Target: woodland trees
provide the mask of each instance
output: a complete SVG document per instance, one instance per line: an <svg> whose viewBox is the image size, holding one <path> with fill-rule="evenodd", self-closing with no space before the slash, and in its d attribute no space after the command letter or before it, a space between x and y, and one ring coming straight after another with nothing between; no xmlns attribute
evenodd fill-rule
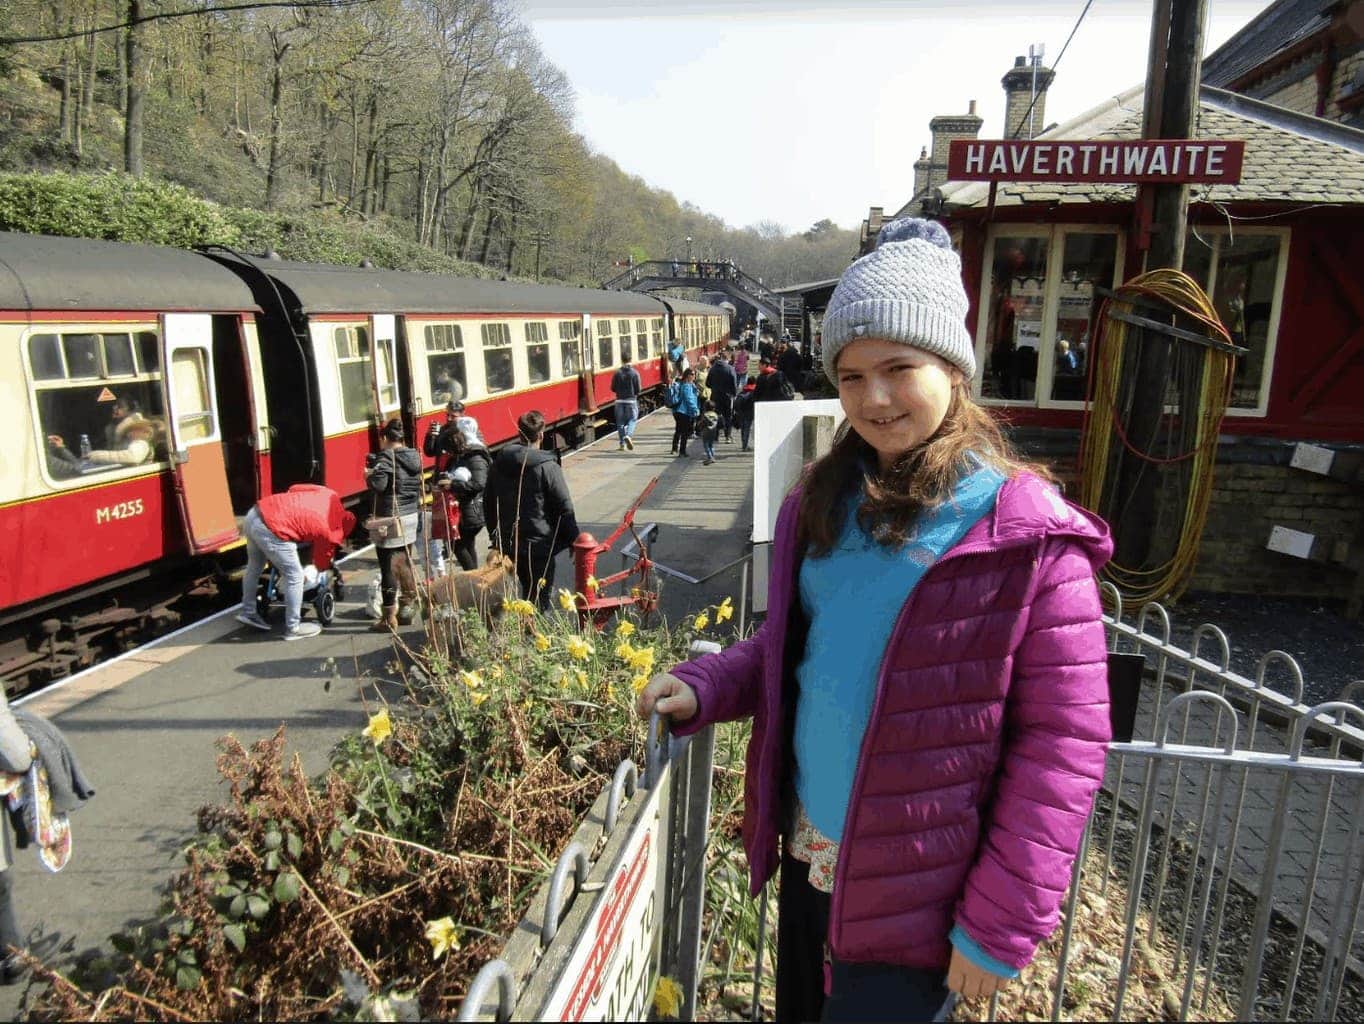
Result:
<svg viewBox="0 0 1364 1024"><path fill-rule="evenodd" d="M626 261L681 255L688 236L698 256L729 257L771 284L834 276L855 250L855 235L825 221L799 236L767 224L739 231L622 171L611 159L591 152L572 129L573 93L565 75L545 58L509 0L31 0L10 0L0 18L0 65L27 72L42 103L54 106L47 138L0 150L0 163L13 169L114 167L174 181L224 203L282 211L330 211L337 217L378 224L423 246L518 276L600 282ZM22 105L13 83L0 93L0 136L6 103Z"/></svg>

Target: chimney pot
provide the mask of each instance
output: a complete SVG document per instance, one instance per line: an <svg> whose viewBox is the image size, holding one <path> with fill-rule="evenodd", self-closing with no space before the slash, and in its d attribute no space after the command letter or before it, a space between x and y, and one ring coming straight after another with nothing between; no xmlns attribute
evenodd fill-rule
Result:
<svg viewBox="0 0 1364 1024"><path fill-rule="evenodd" d="M1017 56L1015 62L1014 66L1018 68L1022 68L1026 66L1026 58L1023 56Z"/></svg>
<svg viewBox="0 0 1364 1024"><path fill-rule="evenodd" d="M968 114L974 116L976 113L976 107L977 105L976 100L973 99L969 101Z"/></svg>

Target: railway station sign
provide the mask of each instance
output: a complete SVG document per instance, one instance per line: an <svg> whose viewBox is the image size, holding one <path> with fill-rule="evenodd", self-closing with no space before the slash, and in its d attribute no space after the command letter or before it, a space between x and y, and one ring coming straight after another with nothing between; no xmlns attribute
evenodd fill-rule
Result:
<svg viewBox="0 0 1364 1024"><path fill-rule="evenodd" d="M1245 148L1242 140L955 140L950 143L947 178L956 181L1087 183L1188 183L1233 184L1240 182Z"/></svg>

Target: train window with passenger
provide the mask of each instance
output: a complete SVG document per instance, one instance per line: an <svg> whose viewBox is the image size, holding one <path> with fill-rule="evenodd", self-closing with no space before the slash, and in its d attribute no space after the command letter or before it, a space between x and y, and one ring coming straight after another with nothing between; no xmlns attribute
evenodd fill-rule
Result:
<svg viewBox="0 0 1364 1024"><path fill-rule="evenodd" d="M442 406L454 399L462 399L468 395L466 360L461 325L450 323L425 325L423 333L426 352L430 390L433 404Z"/></svg>
<svg viewBox="0 0 1364 1024"><path fill-rule="evenodd" d="M511 390L515 384L510 328L507 323L486 323L481 325L486 388L489 393Z"/></svg>
<svg viewBox="0 0 1364 1024"><path fill-rule="evenodd" d="M558 332L560 340L561 366L562 375L566 377L576 375L581 369L578 347L581 330L581 321L561 321L558 325Z"/></svg>
<svg viewBox="0 0 1364 1024"><path fill-rule="evenodd" d="M363 325L336 327L333 336L341 393L343 417L351 424L367 422L373 402L369 367L370 345L368 326Z"/></svg>
<svg viewBox="0 0 1364 1024"><path fill-rule="evenodd" d="M525 326L525 336L527 344L527 358L529 383L534 384L545 382L551 378L550 356L547 325L543 322L527 322Z"/></svg>
<svg viewBox="0 0 1364 1024"><path fill-rule="evenodd" d="M152 448L142 447L148 465L164 457L164 447L158 444L163 434L164 402L157 355L138 361L143 348L156 353L159 339L155 331L91 331L87 329L60 333L35 333L27 339L28 366L34 393L41 447L46 453L45 465L49 476L55 480L73 479L139 464L122 456L131 444L128 434L118 428L130 414L153 421Z"/></svg>
<svg viewBox="0 0 1364 1024"><path fill-rule="evenodd" d="M598 345L598 368L604 368L615 364L612 330L612 322L608 319L604 318L596 322L596 330Z"/></svg>

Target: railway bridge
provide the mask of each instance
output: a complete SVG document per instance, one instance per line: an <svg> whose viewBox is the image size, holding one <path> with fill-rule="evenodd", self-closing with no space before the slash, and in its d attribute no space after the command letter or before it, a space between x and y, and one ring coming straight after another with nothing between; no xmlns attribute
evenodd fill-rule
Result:
<svg viewBox="0 0 1364 1024"><path fill-rule="evenodd" d="M731 261L651 260L635 264L602 284L602 288L647 292L676 288L695 289L723 294L757 308L770 323L800 342L804 341L805 325L804 304L800 294L781 294L745 272Z"/></svg>

